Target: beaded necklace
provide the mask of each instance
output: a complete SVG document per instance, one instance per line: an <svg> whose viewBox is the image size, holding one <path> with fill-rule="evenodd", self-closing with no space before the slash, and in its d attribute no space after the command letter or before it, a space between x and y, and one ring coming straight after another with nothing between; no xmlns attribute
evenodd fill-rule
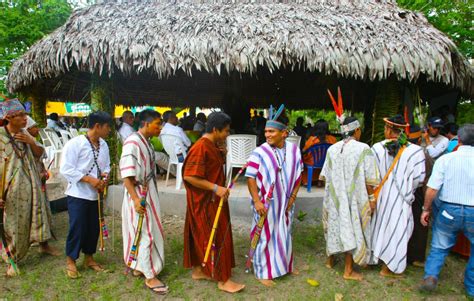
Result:
<svg viewBox="0 0 474 301"><path fill-rule="evenodd" d="M87 134L85 136L88 141L90 145L92 150L94 163L93 164L87 173L87 175L90 175L95 165L97 168L97 178L100 178L102 173L98 163L98 159L100 151L100 139L97 148L94 145L90 139Z"/></svg>
<svg viewBox="0 0 474 301"><path fill-rule="evenodd" d="M277 161L278 166L278 170L276 176L279 177L281 182L282 188L286 185L284 185L284 181L283 179L284 177L282 169L283 169L284 165L286 166L286 141L284 142L283 151L283 161L280 160L280 156L278 154L276 147L271 147L273 151ZM287 192L289 191L285 191L285 194L288 199L290 196L291 195Z"/></svg>
<svg viewBox="0 0 474 301"><path fill-rule="evenodd" d="M6 126L4 127L10 142L12 144L14 152L20 159L23 159L25 157L27 148L24 143L18 144L17 143L14 138L8 130ZM21 147L19 146L22 145Z"/></svg>

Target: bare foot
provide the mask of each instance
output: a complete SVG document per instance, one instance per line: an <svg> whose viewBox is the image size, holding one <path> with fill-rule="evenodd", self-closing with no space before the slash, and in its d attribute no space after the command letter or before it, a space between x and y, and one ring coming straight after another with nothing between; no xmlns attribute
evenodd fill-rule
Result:
<svg viewBox="0 0 474 301"><path fill-rule="evenodd" d="M133 276L135 277L139 277L144 276L143 273L137 270L133 270L132 273Z"/></svg>
<svg viewBox="0 0 474 301"><path fill-rule="evenodd" d="M276 285L276 282L272 280L268 279L259 279L257 280L265 286L268 287L272 287Z"/></svg>
<svg viewBox="0 0 474 301"><path fill-rule="evenodd" d="M195 280L212 280L212 278L204 273L204 272L201 267L193 267L192 274L192 279Z"/></svg>
<svg viewBox="0 0 474 301"><path fill-rule="evenodd" d="M51 247L47 242L45 243L40 243L39 253L40 251L40 253L49 255L54 256L60 256L61 254L61 252L53 247Z"/></svg>
<svg viewBox="0 0 474 301"><path fill-rule="evenodd" d="M225 282L218 282L218 289L230 293L236 293L244 289L245 287L245 285L243 284L237 283L229 279Z"/></svg>
<svg viewBox="0 0 474 301"><path fill-rule="evenodd" d="M290 274L294 276L296 276L300 274L299 270L295 268L293 268L292 272Z"/></svg>
<svg viewBox="0 0 474 301"><path fill-rule="evenodd" d="M393 273L393 272L389 270L387 266L383 265L381 271L380 270L380 275L384 277L397 278L403 278L404 276L403 274L399 274Z"/></svg>
<svg viewBox="0 0 474 301"><path fill-rule="evenodd" d="M154 293L161 295L164 295L168 293L169 288L162 282L158 279L156 278L152 278L150 279L146 279L145 282L145 286L149 289Z"/></svg>
<svg viewBox="0 0 474 301"><path fill-rule="evenodd" d="M71 279L76 279L80 277L81 276L79 272L77 271L77 267L74 261L68 259L67 261L66 270L67 277Z"/></svg>
<svg viewBox="0 0 474 301"><path fill-rule="evenodd" d="M14 277L18 276L18 274L15 270L12 265L9 264L6 272L6 276L9 277Z"/></svg>
<svg viewBox="0 0 474 301"><path fill-rule="evenodd" d="M326 261L325 266L330 269L332 269L335 265L335 260L334 256L328 256Z"/></svg>
<svg viewBox="0 0 474 301"><path fill-rule="evenodd" d="M363 280L363 276L361 274L354 271L351 271L353 272L347 274L345 273L344 272L343 277L346 281L347 280L362 281Z"/></svg>

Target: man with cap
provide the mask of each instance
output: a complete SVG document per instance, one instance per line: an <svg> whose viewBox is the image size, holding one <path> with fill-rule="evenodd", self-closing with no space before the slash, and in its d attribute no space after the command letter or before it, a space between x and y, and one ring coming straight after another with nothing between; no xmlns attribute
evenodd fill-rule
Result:
<svg viewBox="0 0 474 301"><path fill-rule="evenodd" d="M438 117L431 117L428 122L428 128L423 135L426 145L426 149L431 158L436 159L442 155L446 150L448 146L449 139L441 135L440 131L444 126L442 119Z"/></svg>
<svg viewBox="0 0 474 301"><path fill-rule="evenodd" d="M2 114L7 124L0 128L0 143L1 157L0 174L5 174L2 194L5 198L0 200L0 206L3 210L1 218L3 223L1 230L2 247L6 247L11 253L10 258L5 257L8 263L7 276L11 277L19 274L15 262L22 259L28 252L31 242L43 243L52 237L50 223L45 220L41 221L36 216L46 214L49 208L44 195L41 190L41 183L36 164L36 158L40 158L44 151L42 147L36 144L35 139L24 130L27 125L27 115L23 106L16 98L2 102ZM48 248L46 253L50 253Z"/></svg>
<svg viewBox="0 0 474 301"><path fill-rule="evenodd" d="M361 136L360 123L355 117L348 117L343 120L341 127L342 140L329 147L320 177L324 181L326 186L323 207L323 223L328 259L326 266L331 269L334 265L334 255L344 253L345 257L345 266L343 279L361 281L363 276L353 270L353 263L363 266L367 265L370 258L370 225L371 213L375 208L374 188L379 182L379 175L373 152L368 145L359 141Z"/></svg>
<svg viewBox="0 0 474 301"><path fill-rule="evenodd" d="M387 277L396 277L405 270L407 262L407 246L413 230L412 204L415 198L414 193L416 189L422 185L425 177L425 158L423 150L420 146L408 142L404 130L408 125L400 114L390 118L384 118L385 124L385 140L377 143L371 148L374 153L382 180L375 190L376 209L371 220L372 238L371 243L372 253L371 264L376 264L381 260L383 264L380 274Z"/></svg>
<svg viewBox="0 0 474 301"><path fill-rule="evenodd" d="M253 221L250 235L252 239L256 232L258 221L261 215L267 214L263 229L252 260L255 276L264 286L271 286L275 285L274 279L290 273L296 274L294 267L291 230L294 211L294 204L301 181L302 165L302 160L298 145L291 143L286 143L285 138L289 135L285 123L287 119L283 114L283 104L274 114L271 108L270 115L265 127L265 134L266 142L254 150L249 159L246 173L253 209Z"/></svg>

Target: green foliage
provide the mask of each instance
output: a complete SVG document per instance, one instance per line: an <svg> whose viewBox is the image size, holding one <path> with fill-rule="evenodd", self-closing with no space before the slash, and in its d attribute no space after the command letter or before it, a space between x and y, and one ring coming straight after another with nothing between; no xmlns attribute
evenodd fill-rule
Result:
<svg viewBox="0 0 474 301"><path fill-rule="evenodd" d="M456 121L458 125L462 125L468 123L474 123L474 102L473 100L469 100L460 103L457 108L457 112L458 112Z"/></svg>
<svg viewBox="0 0 474 301"><path fill-rule="evenodd" d="M290 128L293 128L295 125L298 117L303 117L305 120L304 125L310 122L313 126L319 119L323 119L329 123L329 127L331 132L339 132L339 124L336 118L335 112L331 110L330 111L326 110L291 110L288 115L290 122ZM345 116L355 116L358 120L362 125L364 121L363 113L359 112L355 112L353 115L350 111L345 111Z"/></svg>
<svg viewBox="0 0 474 301"><path fill-rule="evenodd" d="M32 44L64 23L72 12L71 6L67 0L17 0L11 1L0 1L0 92L6 93L4 82L7 73L13 61L25 52Z"/></svg>
<svg viewBox="0 0 474 301"><path fill-rule="evenodd" d="M435 27L449 36L456 44L461 52L469 58L474 58L474 32L472 29L473 23L474 1L458 0L449 1L443 0L397 0L398 4L402 7L412 10L420 11L425 15L429 22L435 26Z"/></svg>

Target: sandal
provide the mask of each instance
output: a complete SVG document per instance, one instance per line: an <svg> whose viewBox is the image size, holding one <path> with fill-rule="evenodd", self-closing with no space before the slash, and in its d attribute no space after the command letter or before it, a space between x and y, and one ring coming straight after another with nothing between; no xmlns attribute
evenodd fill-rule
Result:
<svg viewBox="0 0 474 301"><path fill-rule="evenodd" d="M81 277L81 275L77 270L69 269L71 268L66 268L66 274L68 278L73 279L77 279Z"/></svg>
<svg viewBox="0 0 474 301"><path fill-rule="evenodd" d="M100 265L98 264L92 264L90 265L86 265L86 267L94 271L99 272L109 272Z"/></svg>
<svg viewBox="0 0 474 301"><path fill-rule="evenodd" d="M150 290L155 294L162 295L166 295L168 293L168 289L169 289L167 285L163 283L164 284L152 287L148 286L145 282L145 287ZM165 289L163 290L158 290L157 292L157 289Z"/></svg>

